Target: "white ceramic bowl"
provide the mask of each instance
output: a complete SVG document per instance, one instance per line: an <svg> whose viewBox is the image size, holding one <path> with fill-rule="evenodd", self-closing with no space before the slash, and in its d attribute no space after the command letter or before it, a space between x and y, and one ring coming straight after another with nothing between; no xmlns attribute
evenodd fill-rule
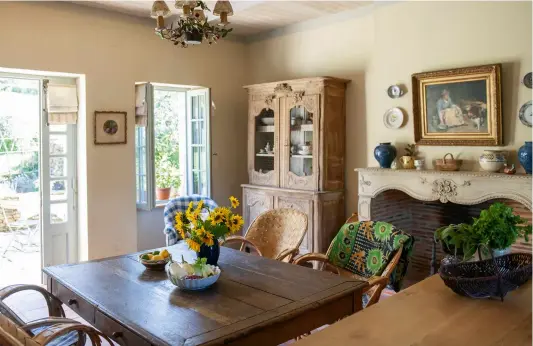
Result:
<svg viewBox="0 0 533 346"><path fill-rule="evenodd" d="M179 279L171 275L169 269L167 269L167 275L169 279L173 284L181 289L188 290L201 290L206 288L210 286L216 282L220 276L221 273L220 268L216 267L216 274L212 276L206 278L200 279Z"/></svg>
<svg viewBox="0 0 533 346"><path fill-rule="evenodd" d="M264 125L274 125L274 118L272 117L268 117L270 118L262 118L261 121Z"/></svg>

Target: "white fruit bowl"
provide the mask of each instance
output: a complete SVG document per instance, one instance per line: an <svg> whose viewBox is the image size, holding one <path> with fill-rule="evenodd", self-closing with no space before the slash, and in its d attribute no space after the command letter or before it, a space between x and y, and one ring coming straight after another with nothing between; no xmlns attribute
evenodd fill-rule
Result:
<svg viewBox="0 0 533 346"><path fill-rule="evenodd" d="M188 290L201 290L206 288L210 286L216 282L220 276L221 272L220 268L217 267L215 271L215 275L206 278L200 279L180 279L172 275L171 274L169 269L167 269L167 275L169 279L173 284L181 289Z"/></svg>

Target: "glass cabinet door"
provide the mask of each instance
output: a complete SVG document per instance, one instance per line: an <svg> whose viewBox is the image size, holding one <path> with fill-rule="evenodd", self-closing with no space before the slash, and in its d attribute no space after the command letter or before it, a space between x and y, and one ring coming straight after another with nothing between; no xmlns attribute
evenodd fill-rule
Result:
<svg viewBox="0 0 533 346"><path fill-rule="evenodd" d="M318 144L318 95L306 96L299 102L293 98L288 97L286 101L286 105L284 113L285 117L283 124L285 138L289 141L285 148L284 159L284 179L283 186L287 188L297 188L311 190L316 189L317 166Z"/></svg>
<svg viewBox="0 0 533 346"><path fill-rule="evenodd" d="M252 114L253 120L250 122L251 126L250 130L251 136L249 137L252 142L250 145L251 151L249 154L251 158L252 167L250 167L250 183L261 185L277 186L279 181L277 171L277 134L278 121L277 100L271 100L267 104L263 101L259 102L254 102L254 107L252 107Z"/></svg>

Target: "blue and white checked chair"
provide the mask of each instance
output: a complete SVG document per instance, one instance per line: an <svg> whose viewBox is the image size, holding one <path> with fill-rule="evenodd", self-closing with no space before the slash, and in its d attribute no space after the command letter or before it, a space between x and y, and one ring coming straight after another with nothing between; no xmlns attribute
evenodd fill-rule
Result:
<svg viewBox="0 0 533 346"><path fill-rule="evenodd" d="M175 216L177 212L185 212L187 209L190 202L192 202L195 206L199 201L204 200L204 205L208 208L212 210L218 206L215 201L206 196L196 195L192 195L188 196L181 196L173 199L169 201L166 205L164 209L164 219L165 225L164 232L166 236L166 245L168 246L176 244L178 240L178 236L176 231L174 227L175 221Z"/></svg>

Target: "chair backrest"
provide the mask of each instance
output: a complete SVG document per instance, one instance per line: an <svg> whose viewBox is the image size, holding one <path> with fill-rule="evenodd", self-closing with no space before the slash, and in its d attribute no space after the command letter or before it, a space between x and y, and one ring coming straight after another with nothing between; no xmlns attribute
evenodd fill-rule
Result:
<svg viewBox="0 0 533 346"><path fill-rule="evenodd" d="M327 254L329 261L335 265L360 276L368 278L372 276L380 276L394 255L403 245L411 240L411 236L390 224L385 222L363 221L357 221L355 222L348 222L343 225L331 244Z"/></svg>
<svg viewBox="0 0 533 346"><path fill-rule="evenodd" d="M281 209L275 209L264 212L257 217L248 228L245 238L254 242L261 252L264 257L272 258L276 258L282 251L299 247L307 231L308 225L307 215L297 210L283 208Z"/></svg>
<svg viewBox="0 0 533 346"><path fill-rule="evenodd" d="M175 221L175 217L176 213L186 211L190 202L192 202L196 206L197 203L202 200L204 201L206 207L212 210L218 206L216 202L210 198L205 196L197 195L192 195L188 196L180 196L169 201L166 205L164 209L164 221L165 225L164 232L166 236L166 245L172 245L176 243L178 239L177 233L174 227Z"/></svg>
<svg viewBox="0 0 533 346"><path fill-rule="evenodd" d="M31 336L25 332L22 328L1 313L0 314L0 345L11 346L39 345L36 343L32 343Z"/></svg>

